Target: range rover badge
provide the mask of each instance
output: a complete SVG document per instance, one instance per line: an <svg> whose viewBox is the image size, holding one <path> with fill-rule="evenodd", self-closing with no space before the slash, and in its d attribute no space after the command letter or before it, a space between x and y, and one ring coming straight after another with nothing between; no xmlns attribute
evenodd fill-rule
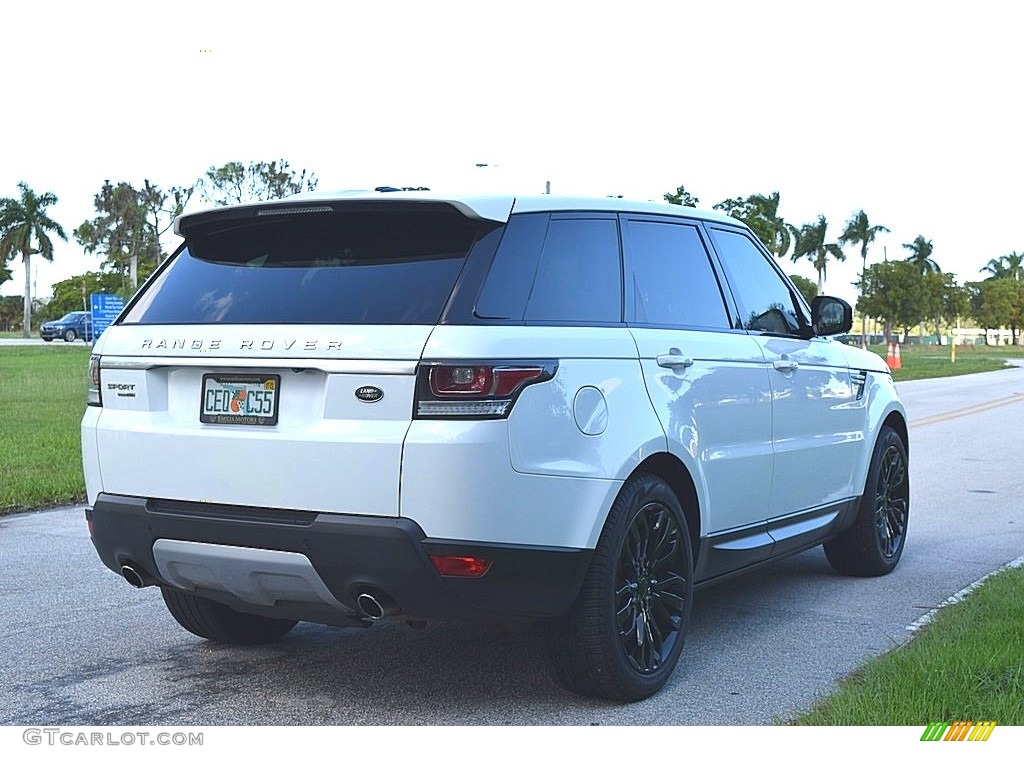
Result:
<svg viewBox="0 0 1024 768"><path fill-rule="evenodd" d="M382 399L384 395L383 391L379 388L374 386L363 386L355 389L355 394L356 398L363 402L370 403L376 402Z"/></svg>

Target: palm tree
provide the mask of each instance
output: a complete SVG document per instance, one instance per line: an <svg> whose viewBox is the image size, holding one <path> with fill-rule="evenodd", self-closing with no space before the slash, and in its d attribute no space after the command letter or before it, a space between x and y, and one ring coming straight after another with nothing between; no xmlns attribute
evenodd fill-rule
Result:
<svg viewBox="0 0 1024 768"><path fill-rule="evenodd" d="M767 237L766 244L777 258L782 258L789 250L796 230L778 215L778 209L780 201L780 193L776 191L767 196L759 194L752 195L747 199L753 212L763 223Z"/></svg>
<svg viewBox="0 0 1024 768"><path fill-rule="evenodd" d="M793 249L792 260L795 262L805 257L811 260L818 274L817 290L820 296L823 292L823 287L826 274L827 263L831 255L836 261L845 261L845 255L838 244L826 242L827 221L824 215L819 214L817 222L802 225L796 232L796 241Z"/></svg>
<svg viewBox="0 0 1024 768"><path fill-rule="evenodd" d="M988 272L991 278L995 278L997 279L1007 277L1006 268L1003 262L1003 257L990 259L988 263L979 271L984 272Z"/></svg>
<svg viewBox="0 0 1024 768"><path fill-rule="evenodd" d="M902 246L912 252L911 255L905 260L915 265L922 275L942 272L936 261L931 258L933 246L931 241L925 239L922 235L918 235L912 243L906 243Z"/></svg>
<svg viewBox="0 0 1024 768"><path fill-rule="evenodd" d="M780 193L776 191L768 195L754 194L744 198L730 198L716 204L712 207L746 223L777 258L782 258L789 250L792 242L796 235L796 229L781 218L778 214L780 199Z"/></svg>
<svg viewBox="0 0 1024 768"><path fill-rule="evenodd" d="M855 245L860 244L860 250L862 258L861 287L863 297L865 272L868 247L880 233L889 233L889 229L882 225L871 225L867 216L863 209L852 215L838 241L842 245ZM862 346L866 346L866 314L862 314Z"/></svg>
<svg viewBox="0 0 1024 768"><path fill-rule="evenodd" d="M25 297L23 315L23 338L31 337L31 278L30 259L33 254L38 254L49 261L53 261L53 248L48 233L53 232L66 242L67 238L62 227L48 216L46 210L50 206L56 204L58 198L50 191L37 196L24 181L17 184L21 194L20 199L6 198L0 200L0 262L5 262L17 253L22 256L25 272Z"/></svg>
<svg viewBox="0 0 1024 768"><path fill-rule="evenodd" d="M1018 281L1024 281L1024 254L1020 254L1013 252L1002 257L1006 264L1007 270L1011 278Z"/></svg>
<svg viewBox="0 0 1024 768"><path fill-rule="evenodd" d="M996 278L1009 278L1020 281L1024 279L1024 254L1019 254L1014 252L995 259L991 259L980 271L990 273L991 277Z"/></svg>

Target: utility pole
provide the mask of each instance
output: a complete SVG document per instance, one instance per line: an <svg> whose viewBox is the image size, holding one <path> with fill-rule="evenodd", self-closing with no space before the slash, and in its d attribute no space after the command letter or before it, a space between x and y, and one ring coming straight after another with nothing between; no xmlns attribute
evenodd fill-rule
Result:
<svg viewBox="0 0 1024 768"><path fill-rule="evenodd" d="M545 192L544 194L550 195L551 193L551 182L546 180L545 185Z"/></svg>
<svg viewBox="0 0 1024 768"><path fill-rule="evenodd" d="M863 254L861 280L861 294L862 308L866 289L866 266L867 252L865 243ZM867 313L862 309L861 349L867 350Z"/></svg>

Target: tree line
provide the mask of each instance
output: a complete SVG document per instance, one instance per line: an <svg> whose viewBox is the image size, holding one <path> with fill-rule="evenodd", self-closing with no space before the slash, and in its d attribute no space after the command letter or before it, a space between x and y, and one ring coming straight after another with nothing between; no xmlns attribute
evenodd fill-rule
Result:
<svg viewBox="0 0 1024 768"><path fill-rule="evenodd" d="M980 271L988 276L982 280L958 283L954 275L943 271L933 257L933 242L920 234L903 246L909 253L903 260L885 261L867 266L869 248L879 234L891 232L885 225L871 223L864 210L854 211L840 235L833 240L828 235L828 221L820 214L815 221L796 226L779 217L780 192L775 191L767 195L759 194L727 199L711 206L746 223L776 257L782 260L788 256L794 262L809 260L818 274L817 284L798 275L789 276L809 301L822 290L830 261L846 261L845 247L856 247L862 260L856 308L861 313L865 335L868 317L882 323L886 340L891 339L894 329L908 333L913 326L931 327L937 336L958 322L971 318L984 330L1010 328L1013 344L1019 343L1019 331L1024 325L1024 255L1015 252L991 259ZM700 200L680 186L663 196L667 203L697 207Z"/></svg>
<svg viewBox="0 0 1024 768"><path fill-rule="evenodd" d="M0 302L0 326L9 329L16 323L15 302L21 311L23 336L30 336L32 312L37 308L50 319L83 307L89 293L115 293L128 298L167 256L161 242L172 224L196 195L205 204L224 205L277 199L318 187L315 173L293 169L284 159L275 161L231 162L210 168L190 186L163 188L146 178L140 187L125 181L104 181L93 200L96 216L83 222L70 233L85 252L103 258L98 269L54 284L52 299L43 307L33 306L30 277L32 256L53 260L53 237L69 240L64 228L50 217L47 210L59 200L53 192L36 193L24 182L19 183L17 197L0 199L0 284L11 278L10 263L19 256L25 269L25 298L11 297ZM937 335L959 319L972 318L984 329L1010 328L1014 344L1019 342L1018 330L1024 326L1024 256L1015 252L991 259L980 271L989 275L983 280L959 284L951 273L944 273L932 257L933 243L921 234L902 246L909 252L904 260L868 264L869 248L879 234L891 231L883 225L872 223L863 209L853 213L839 236L832 239L825 215L796 227L779 216L780 192L725 199L711 207L745 222L779 260L810 261L817 274L817 284L796 274L790 277L808 300L822 291L829 263L846 260L845 248L856 248L862 260L857 308L865 322L868 317L882 323L888 339L894 330L931 325ZM697 207L700 200L681 186L663 196L667 203Z"/></svg>
<svg viewBox="0 0 1024 768"><path fill-rule="evenodd" d="M162 243L164 235L196 194L206 203L223 205L281 198L296 193L315 190L318 181L315 173L292 169L286 160L271 161L233 162L211 167L190 186L163 188L146 178L140 187L127 182L105 180L93 199L96 216L78 225L71 234L86 253L102 257L99 269L54 284L52 299L40 310L49 318L59 317L67 312L83 308L87 295L94 292L115 293L128 298L166 256ZM25 291L19 302L22 316L22 336L31 336L31 316L35 308L31 292L31 259L36 256L53 261L53 237L68 241L68 235L62 226L50 217L47 210L59 201L53 192L38 194L22 181L16 197L0 199L0 284L11 278L10 261L20 257L25 273ZM0 325L9 330L14 323L9 300L0 302Z"/></svg>

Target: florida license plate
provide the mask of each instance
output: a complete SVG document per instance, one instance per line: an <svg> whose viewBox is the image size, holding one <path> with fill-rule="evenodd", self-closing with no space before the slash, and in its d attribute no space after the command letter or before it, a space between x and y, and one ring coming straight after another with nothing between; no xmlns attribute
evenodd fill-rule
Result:
<svg viewBox="0 0 1024 768"><path fill-rule="evenodd" d="M210 424L233 424L263 426L271 426L277 424L280 376L269 374L204 374L202 382L202 395L199 421Z"/></svg>

